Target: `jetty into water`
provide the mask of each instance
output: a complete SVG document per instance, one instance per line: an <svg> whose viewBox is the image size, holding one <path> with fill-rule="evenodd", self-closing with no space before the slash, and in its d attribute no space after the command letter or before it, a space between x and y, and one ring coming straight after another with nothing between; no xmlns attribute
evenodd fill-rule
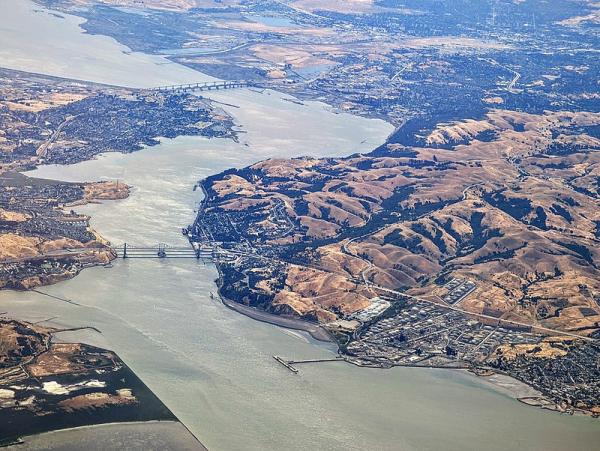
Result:
<svg viewBox="0 0 600 451"><path fill-rule="evenodd" d="M298 372L298 369L297 369L290 364L279 356L274 355L273 358L282 365L295 374L299 373Z"/></svg>
<svg viewBox="0 0 600 451"><path fill-rule="evenodd" d="M272 357L279 363L295 374L298 374L299 371L294 365L310 363L333 362L340 362L340 361L344 362L346 360L340 356L333 358L314 359L296 360L286 360L279 356L273 355Z"/></svg>

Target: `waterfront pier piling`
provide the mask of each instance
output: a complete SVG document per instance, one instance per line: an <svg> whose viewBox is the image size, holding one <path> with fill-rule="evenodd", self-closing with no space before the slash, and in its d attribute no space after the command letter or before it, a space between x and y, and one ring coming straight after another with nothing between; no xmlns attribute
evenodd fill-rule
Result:
<svg viewBox="0 0 600 451"><path fill-rule="evenodd" d="M279 356L274 355L273 358L282 365L295 374L298 374L298 369L297 369L290 364Z"/></svg>
<svg viewBox="0 0 600 451"><path fill-rule="evenodd" d="M295 374L298 374L298 369L293 365L309 363L334 362L341 361L343 362L346 361L343 357L339 356L332 358L315 359L293 360L285 360L279 356L274 355L273 358L282 365Z"/></svg>

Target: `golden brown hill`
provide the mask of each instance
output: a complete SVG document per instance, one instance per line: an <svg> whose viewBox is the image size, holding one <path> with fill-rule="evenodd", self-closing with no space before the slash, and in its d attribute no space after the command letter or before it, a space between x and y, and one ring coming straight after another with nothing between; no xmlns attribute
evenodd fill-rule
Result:
<svg viewBox="0 0 600 451"><path fill-rule="evenodd" d="M258 272L259 284L251 276L246 283L240 278L229 294L267 309L328 321L366 307L375 294L369 291L367 283L426 296L443 296L442 282L456 276L477 282L477 290L460 303L468 311L587 334L597 331L600 320L600 216L598 186L600 140L592 136L600 121L600 113L549 112L539 115L494 109L481 120L440 125L422 138L423 148L407 148L395 145L371 154L337 159L305 158L267 161L209 178L204 184L208 195L202 226L220 241L248 240L264 252L281 256L282 281L275 283L274 271ZM209 226L217 219L238 224L235 230ZM261 268L266 261L245 263L239 263ZM269 285L269 293L260 288Z"/></svg>
<svg viewBox="0 0 600 451"><path fill-rule="evenodd" d="M109 263L116 256L109 244L89 226L89 217L63 208L101 200L126 198L129 193L129 186L119 182L108 181L89 183L69 183L28 177L18 173L12 172L0 174L0 203L7 208L0 208L0 288L9 288L26 289L41 285L54 283L72 277L85 267Z"/></svg>

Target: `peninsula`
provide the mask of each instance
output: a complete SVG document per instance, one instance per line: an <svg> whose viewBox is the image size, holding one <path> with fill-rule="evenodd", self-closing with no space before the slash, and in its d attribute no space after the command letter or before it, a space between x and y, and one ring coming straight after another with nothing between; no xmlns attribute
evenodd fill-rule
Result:
<svg viewBox="0 0 600 451"><path fill-rule="evenodd" d="M420 139L420 147L389 144L369 154L344 158L269 160L238 170L229 170L200 182L207 196L189 236L195 246L215 246L220 275L221 295L244 305L321 324L336 338L346 359L360 365L386 367L397 365L462 368L506 373L538 389L557 410L600 413L598 360L600 356L600 299L598 190L593 174L600 164L600 141L595 135L600 119L598 112L548 112L538 115L492 109L482 120L439 124ZM460 134L460 145L451 140Z"/></svg>

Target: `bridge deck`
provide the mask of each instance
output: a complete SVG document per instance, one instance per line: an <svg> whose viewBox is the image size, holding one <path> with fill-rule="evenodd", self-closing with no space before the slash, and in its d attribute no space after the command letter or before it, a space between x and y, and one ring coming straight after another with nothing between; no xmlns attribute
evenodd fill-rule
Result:
<svg viewBox="0 0 600 451"><path fill-rule="evenodd" d="M231 81L223 80L225 81L202 82L185 84L161 86L149 89L150 91L157 92L176 92L199 91L204 91L226 89L237 89L251 86L250 82L239 80L241 81Z"/></svg>
<svg viewBox="0 0 600 451"><path fill-rule="evenodd" d="M200 248L196 249L192 247L171 247L163 244L150 247L138 247L125 245L113 247L118 258L127 259L132 259L136 258L141 259L165 258L172 259L178 258L197 259L213 259L223 257L219 252L209 248Z"/></svg>

